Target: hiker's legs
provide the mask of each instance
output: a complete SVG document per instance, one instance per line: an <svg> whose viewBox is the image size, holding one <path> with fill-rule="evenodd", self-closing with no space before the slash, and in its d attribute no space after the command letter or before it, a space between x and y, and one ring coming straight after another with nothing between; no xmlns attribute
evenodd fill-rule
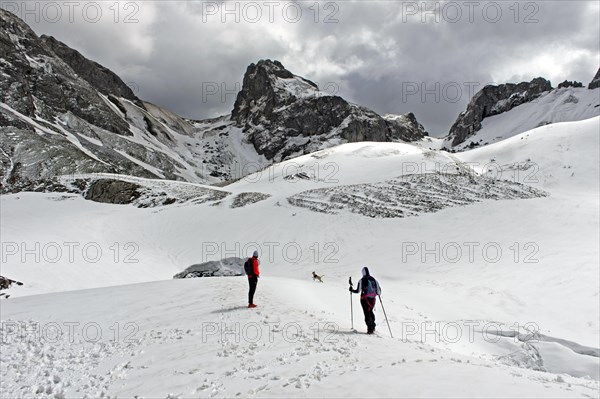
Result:
<svg viewBox="0 0 600 399"><path fill-rule="evenodd" d="M375 317L373 312L375 303L375 298L361 298L361 305L363 309L364 314L368 332L374 331L375 327Z"/></svg>
<svg viewBox="0 0 600 399"><path fill-rule="evenodd" d="M374 331L376 326L375 319L374 309L376 301L376 298L368 298L369 303L370 307L370 312L371 330Z"/></svg>
<svg viewBox="0 0 600 399"><path fill-rule="evenodd" d="M253 304L253 300L257 285L258 279L257 277L250 277L248 278L249 284L248 304Z"/></svg>
<svg viewBox="0 0 600 399"><path fill-rule="evenodd" d="M371 317L372 309L370 308L370 304L367 298L361 298L360 302L363 310L365 323L366 323L368 332L372 332L372 324Z"/></svg>

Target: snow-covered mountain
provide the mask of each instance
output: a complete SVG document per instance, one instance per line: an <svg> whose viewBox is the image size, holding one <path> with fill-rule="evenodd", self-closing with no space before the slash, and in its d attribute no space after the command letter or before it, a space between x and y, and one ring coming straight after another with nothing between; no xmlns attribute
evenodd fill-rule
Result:
<svg viewBox="0 0 600 399"><path fill-rule="evenodd" d="M2 192L60 189L55 180L56 176L85 173L113 173L200 183L216 183L239 178L277 161L346 142L365 140L383 141L420 139L426 132L413 117L398 123L384 119L372 111L347 102L340 97L325 95L316 85L287 71L280 63L267 60L250 66L244 78L244 85L231 115L200 121L190 121L156 105L140 100L118 76L52 37L38 36L21 19L0 8L0 132L2 139L0 150Z"/></svg>
<svg viewBox="0 0 600 399"><path fill-rule="evenodd" d="M474 95L465 111L460 114L443 143L442 147L454 150L462 150L498 141L546 124L587 119L600 115L600 90L595 83L600 73L600 69L586 90L581 83L564 81L554 90L550 82L542 78L516 84L489 85Z"/></svg>
<svg viewBox="0 0 600 399"><path fill-rule="evenodd" d="M207 181L200 167L202 158L184 146L186 139L191 140L202 133L198 128L167 111L139 100L122 80L105 68L84 58L81 54L50 37L39 37L21 20L4 10L0 10L0 75L0 132L2 139L0 156L2 163L2 188L3 192L35 188L36 184L54 176L82 172L108 172L177 180Z"/></svg>
<svg viewBox="0 0 600 399"><path fill-rule="evenodd" d="M461 143L450 148L460 150L482 146L509 138L537 127L559 122L575 121L588 119L600 115L600 88L592 89L567 87L553 90L544 93L532 101L522 104L503 113L487 117L481 121L481 128L475 133L467 138Z"/></svg>
<svg viewBox="0 0 600 399"><path fill-rule="evenodd" d="M600 390L600 163L600 130L598 74L589 87L566 81L554 90L546 79L487 87L475 96L446 139L431 138L413 114L380 116L373 111L320 91L315 83L294 74L277 61L263 60L249 66L231 115L195 122L137 98L118 76L51 37L38 37L22 21L0 9L0 150L2 189L0 200L0 274L24 283L4 290L0 303L0 397L14 398L359 397L598 397ZM364 336L359 300L348 296L348 275L356 280L367 265L384 290L375 307L377 334ZM247 282L240 265L257 248L262 264L255 309L247 309ZM322 276L322 283L312 279L312 271Z"/></svg>
<svg viewBox="0 0 600 399"><path fill-rule="evenodd" d="M301 77L295 76L276 61L263 60L249 66L245 74L242 89L238 94L232 114L237 126L242 127L259 153L278 161L305 154L346 142L375 141L383 142L400 141L411 141L420 139L428 134L411 113L403 118L383 118L374 112L364 107L349 103L341 97L327 94L319 90L316 84Z"/></svg>

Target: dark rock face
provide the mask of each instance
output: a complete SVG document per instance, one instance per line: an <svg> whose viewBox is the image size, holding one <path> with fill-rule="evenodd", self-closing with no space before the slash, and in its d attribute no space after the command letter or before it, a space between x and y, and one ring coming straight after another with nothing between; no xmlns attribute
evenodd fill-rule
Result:
<svg viewBox="0 0 600 399"><path fill-rule="evenodd" d="M134 183L118 180L104 179L100 179L93 182L85 194L85 198L96 202L116 204L130 204L142 194L140 192L141 186Z"/></svg>
<svg viewBox="0 0 600 399"><path fill-rule="evenodd" d="M452 140L452 147L462 143L471 135L481 129L481 122L484 118L506 112L519 105L533 100L538 97L543 93L552 89L551 82L543 78L536 78L529 82L524 82L517 84L488 85L476 94L471 100L466 111L460 114L458 118L450 130L449 136Z"/></svg>
<svg viewBox="0 0 600 399"><path fill-rule="evenodd" d="M428 135L428 134L423 125L418 122L415 115L411 112L403 115L389 115L384 117L388 123L391 131L391 136L392 140L397 140L399 139L407 141L411 141L418 140Z"/></svg>
<svg viewBox="0 0 600 399"><path fill-rule="evenodd" d="M15 110L29 117L39 116L51 122L56 114L69 112L98 127L117 134L130 135L128 124L118 117L98 96L95 88L83 80L42 41L35 34L24 22L6 11L0 9L0 67L0 100Z"/></svg>
<svg viewBox="0 0 600 399"><path fill-rule="evenodd" d="M386 120L371 110L348 102L341 97L328 95L320 91L315 83L291 73L278 61L262 60L255 64L251 64L245 73L242 90L238 94L231 116L237 126L242 128L259 154L276 161L318 150L329 145L328 141L341 139L348 142L367 141L377 141L382 142L396 140L412 141L421 138L427 134L412 115L401 123L393 120Z"/></svg>
<svg viewBox="0 0 600 399"><path fill-rule="evenodd" d="M281 106L289 105L295 101L294 88L299 95L304 91L318 91L317 85L312 82L300 77L295 77L290 71L286 70L279 61L262 60L255 64L249 65L243 79L243 85L242 90L238 93L232 114L232 118L240 125L253 117L256 113L252 108L258 105L266 119L270 119L275 108ZM291 87L292 91L287 91L282 87L277 87L276 82L280 79L293 79L298 78L295 82L295 87Z"/></svg>
<svg viewBox="0 0 600 399"><path fill-rule="evenodd" d="M43 185L38 185L31 191L60 191L54 188L50 189L48 185L55 185L63 192L78 194L82 195L85 199L103 203L132 205L141 208L152 208L189 202L194 204L215 203L222 200L231 193L225 191L212 189L205 186L192 185L171 181L136 179L132 182L130 177L123 178L107 176L102 177L94 175L83 175L75 177L62 177L44 181Z"/></svg>
<svg viewBox="0 0 600 399"><path fill-rule="evenodd" d="M64 61L68 65L81 77L103 94L125 98L135 102L139 105L143 107L142 103L134 94L130 87L125 84L116 74L99 64L86 58L77 51L69 47L63 43L50 36L42 35L40 38L41 42Z"/></svg>
<svg viewBox="0 0 600 399"><path fill-rule="evenodd" d="M565 80L559 84L557 88L559 89L562 88L570 88L568 87L577 88L581 88L583 87L583 83L575 81L571 81Z"/></svg>
<svg viewBox="0 0 600 399"><path fill-rule="evenodd" d="M202 134L192 123L159 107L140 101L118 76L55 39L48 37L39 38L21 19L0 8L0 102L4 103L0 108L0 193L37 189L46 180L56 176L86 173L117 173L141 177L183 180L181 170L189 171L185 177L193 181L203 180L200 171L196 172L198 179L194 180L194 171L204 154L186 150L173 141L173 132L190 137ZM134 130L140 140L131 140Z"/></svg>
<svg viewBox="0 0 600 399"><path fill-rule="evenodd" d="M595 89L599 87L600 87L600 67L597 72L592 81L588 86L588 89Z"/></svg>

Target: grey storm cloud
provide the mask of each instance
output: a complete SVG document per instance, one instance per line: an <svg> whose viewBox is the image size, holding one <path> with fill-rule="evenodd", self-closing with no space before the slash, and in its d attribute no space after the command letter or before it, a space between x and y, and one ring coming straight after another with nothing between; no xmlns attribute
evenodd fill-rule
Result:
<svg viewBox="0 0 600 399"><path fill-rule="evenodd" d="M52 35L94 60L110 68L135 87L140 98L157 104L188 118L200 119L230 113L247 64L268 58L279 60L294 73L315 81L325 90L371 108L381 114L413 112L433 136L444 136L459 113L464 110L472 94L486 84L529 80L540 75L549 79L556 85L566 79L590 82L600 63L600 7L597 1L311 1L111 1L14 1L3 1L1 7L17 13L39 33Z"/></svg>

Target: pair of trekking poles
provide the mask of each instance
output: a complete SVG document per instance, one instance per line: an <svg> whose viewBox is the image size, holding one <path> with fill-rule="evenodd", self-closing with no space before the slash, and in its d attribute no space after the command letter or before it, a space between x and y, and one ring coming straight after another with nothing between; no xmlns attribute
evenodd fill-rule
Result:
<svg viewBox="0 0 600 399"><path fill-rule="evenodd" d="M385 310L383 303L381 299L381 297L378 293L378 295L384 315L390 334L390 335L393 339L393 336ZM354 329L353 324L353 307L352 296L352 292L350 292L351 315L351 328ZM351 277L349 277L349 283L350 287L354 287L352 282Z"/></svg>

